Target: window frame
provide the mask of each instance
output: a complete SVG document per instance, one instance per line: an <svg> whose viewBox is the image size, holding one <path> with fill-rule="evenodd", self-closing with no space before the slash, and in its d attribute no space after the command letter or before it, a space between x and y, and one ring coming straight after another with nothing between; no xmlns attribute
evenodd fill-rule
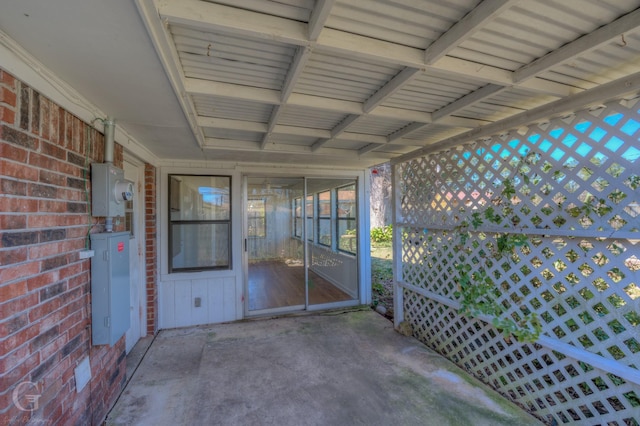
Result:
<svg viewBox="0 0 640 426"><path fill-rule="evenodd" d="M306 231L307 241L314 243L315 241L314 210L315 211L315 194L307 194L305 198L305 207L306 227Z"/></svg>
<svg viewBox="0 0 640 426"><path fill-rule="evenodd" d="M222 270L231 270L233 266L232 245L232 234L233 230L232 225L233 212L232 199L232 176L228 175L207 175L176 173L170 173L168 176L168 201L167 205L168 219L167 223L168 231L168 248L167 252L168 262L168 273L196 272ZM203 266L174 267L174 243L173 239L174 227L182 225L226 225L228 238L227 245L227 261L225 265ZM176 178L187 178L189 177L214 178L223 178L227 180L228 184L227 188L228 208L227 219L208 219L198 220L192 219L180 220L182 219L174 220L172 217L172 212L179 211L181 194L178 192L174 194Z"/></svg>
<svg viewBox="0 0 640 426"><path fill-rule="evenodd" d="M267 206L267 202L265 197L254 197L248 198L247 215L247 237L257 239L262 239L267 238L267 216L266 212ZM262 219L262 234L251 234L251 223L252 219L254 220L258 219ZM253 202L262 202L262 215L251 216L252 211L251 204Z"/></svg>
<svg viewBox="0 0 640 426"><path fill-rule="evenodd" d="M335 212L336 216L336 227L335 231L336 237L336 248L338 252L356 256L357 255L358 241L358 227L357 229L358 221L358 184L356 180L355 182L335 188L336 194ZM353 217L341 215L340 210L340 191L353 186L354 197L353 202L355 210ZM354 223L353 229L355 230L354 240L355 244L355 251L347 250L341 247L341 238L340 231L341 227L340 222Z"/></svg>
<svg viewBox="0 0 640 426"><path fill-rule="evenodd" d="M293 208L294 220L293 227L294 225L293 234L294 238L302 240L303 236L303 213L302 215L303 202L302 204L303 196L294 198L293 203L294 203Z"/></svg>
<svg viewBox="0 0 640 426"><path fill-rule="evenodd" d="M334 190L330 189L328 190L319 192L315 194L317 201L316 224L316 230L317 244L326 247L332 248L333 244L332 215L331 217ZM328 221L329 231L328 235L329 239L328 243L323 242L321 231L321 223L327 223ZM328 204L327 214L322 214L322 207L325 203ZM322 194L328 194L328 200L325 201L321 199Z"/></svg>

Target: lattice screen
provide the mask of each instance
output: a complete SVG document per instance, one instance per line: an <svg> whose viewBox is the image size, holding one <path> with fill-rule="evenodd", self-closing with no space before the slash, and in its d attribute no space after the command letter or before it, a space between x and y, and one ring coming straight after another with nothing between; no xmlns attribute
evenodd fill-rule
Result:
<svg viewBox="0 0 640 426"><path fill-rule="evenodd" d="M515 130L465 146L394 165L397 191L396 225L401 242L402 271L397 275L404 291L404 318L412 324L416 336L547 422L622 425L640 425L640 281L640 112L635 101L622 101L560 119ZM457 313L455 264L459 261L458 238L451 228L493 203L507 177L515 182L516 194L510 201L516 215L511 222L477 229L469 243L472 253L466 257L478 268L484 268L500 287L499 301L516 321L528 312L537 312L543 326L543 338L533 346L506 342L501 335L481 320L464 318ZM495 232L505 229L529 235L529 245L517 248L515 255L485 264L481 256L496 247ZM568 349L561 354L557 347Z"/></svg>

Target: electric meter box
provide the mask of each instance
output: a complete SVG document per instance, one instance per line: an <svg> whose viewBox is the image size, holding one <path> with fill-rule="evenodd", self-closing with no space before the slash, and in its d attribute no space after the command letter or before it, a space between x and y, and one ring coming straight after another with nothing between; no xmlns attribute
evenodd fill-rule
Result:
<svg viewBox="0 0 640 426"><path fill-rule="evenodd" d="M125 213L125 202L133 199L133 183L124 179L124 171L114 166L110 163L92 163L91 168L92 190L92 216L97 217L123 217Z"/></svg>
<svg viewBox="0 0 640 426"><path fill-rule="evenodd" d="M92 341L94 346L107 344L113 346L126 332L130 327L130 307L129 232L120 232L118 233L107 233L91 234L91 246L95 253L91 260Z"/></svg>

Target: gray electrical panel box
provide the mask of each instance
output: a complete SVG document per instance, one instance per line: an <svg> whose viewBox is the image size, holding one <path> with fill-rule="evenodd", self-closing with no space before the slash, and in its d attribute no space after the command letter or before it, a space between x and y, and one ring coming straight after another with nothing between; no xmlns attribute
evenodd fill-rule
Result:
<svg viewBox="0 0 640 426"><path fill-rule="evenodd" d="M133 187L132 183L124 179L124 171L114 166L110 163L92 163L91 168L92 196L92 216L97 217L120 217L124 216L125 208L125 201L133 199Z"/></svg>
<svg viewBox="0 0 640 426"><path fill-rule="evenodd" d="M114 345L130 327L130 286L129 263L129 232L120 232L118 233L107 233L91 234L91 245L95 253L91 261L92 339L94 345Z"/></svg>

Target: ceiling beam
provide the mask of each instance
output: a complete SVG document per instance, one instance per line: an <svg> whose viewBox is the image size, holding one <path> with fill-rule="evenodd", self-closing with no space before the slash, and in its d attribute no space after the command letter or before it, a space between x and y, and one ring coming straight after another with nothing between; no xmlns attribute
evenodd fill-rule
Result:
<svg viewBox="0 0 640 426"><path fill-rule="evenodd" d="M364 114L371 112L375 108L380 105L383 101L391 96L396 92L404 85L416 77L422 71L419 69L411 68L407 67L400 72L375 93L363 104L362 109ZM332 132L332 138L334 138L357 120L362 115L352 114L340 123ZM330 139L320 139L313 145L314 149L317 149L326 143Z"/></svg>
<svg viewBox="0 0 640 426"><path fill-rule="evenodd" d="M422 70L414 68L406 67L364 102L363 109L364 113L368 113L383 102L390 97L406 84L412 80L420 74Z"/></svg>
<svg viewBox="0 0 640 426"><path fill-rule="evenodd" d="M208 128L220 128L230 130L240 130L264 133L267 132L267 124L259 122L254 122L243 120L238 120L226 119L203 116L198 116L197 120L198 126Z"/></svg>
<svg viewBox="0 0 640 426"><path fill-rule="evenodd" d="M185 88L188 93L214 96L223 98L256 102L274 105L279 105L281 101L280 91L276 90L260 88L228 83L222 83L206 80L191 78L186 77L184 81Z"/></svg>
<svg viewBox="0 0 640 426"><path fill-rule="evenodd" d="M228 6L197 0L159 0L158 12L161 18L171 23L210 32L215 31L241 36L298 46L308 46L317 51L336 53L354 58L414 68L431 70L449 75L456 75L505 86L513 86L513 72L506 70L446 56L434 63L426 66L424 50L325 27L315 41L309 40L307 24L301 22ZM526 82L525 87L529 90L561 97L567 95L567 91L577 90L566 85L550 82L534 77Z"/></svg>
<svg viewBox="0 0 640 426"><path fill-rule="evenodd" d="M223 83L191 78L185 78L184 89L189 93L242 101L250 101L272 105L281 105L280 91L275 90L258 88L229 83ZM324 110L346 114L362 115L363 111L362 103L321 97L297 93L292 93L287 103L288 106ZM416 121L426 123L432 123L431 114L413 110L378 106L371 111L368 116L409 121ZM444 117L437 123L445 126L473 128L486 124L486 121L473 119L452 117Z"/></svg>
<svg viewBox="0 0 640 426"><path fill-rule="evenodd" d="M361 156L369 153L383 146L382 144L378 144L372 143L358 150L358 155Z"/></svg>
<svg viewBox="0 0 640 426"><path fill-rule="evenodd" d="M310 17L308 25L308 36L309 40L314 41L318 38L330 14L331 9L334 3L334 0L318 0L315 5Z"/></svg>
<svg viewBox="0 0 640 426"><path fill-rule="evenodd" d="M260 152L267 152L295 154L301 154L308 155L311 159L321 157L336 157L343 160L350 157L359 158L358 153L348 149L332 148L324 148L318 152L313 152L310 147L298 145L279 144L269 145L267 149ZM205 143L203 148L207 150L223 150L246 151L257 152L259 147L259 142L251 141L246 141L217 138L206 138ZM381 156L381 161L385 160L386 156Z"/></svg>
<svg viewBox="0 0 640 426"><path fill-rule="evenodd" d="M596 49L608 43L613 39L640 26L640 8L621 17L609 24L603 26L571 42L566 44L555 50L522 67L514 72L513 79L516 84L559 65L580 55Z"/></svg>
<svg viewBox="0 0 640 426"><path fill-rule="evenodd" d="M489 84L467 95L466 95L438 110L432 113L432 117L433 123L440 124L439 121L454 113L470 106L506 89L508 89L499 85ZM404 137L429 125L429 123L414 122L402 128L388 136L388 142L390 143ZM382 146L369 146L367 152L375 150Z"/></svg>
<svg viewBox="0 0 640 426"><path fill-rule="evenodd" d="M328 138L319 138L315 143L311 145L311 151L314 152L315 152L332 139Z"/></svg>
<svg viewBox="0 0 640 426"><path fill-rule="evenodd" d="M425 123L420 123L414 122L394 132L387 137L387 141L390 143L427 126L430 125Z"/></svg>
<svg viewBox="0 0 640 426"><path fill-rule="evenodd" d="M464 96L432 113L432 119L436 122L441 118L445 117L479 102L495 94L508 89L503 86L492 84L488 84Z"/></svg>
<svg viewBox="0 0 640 426"><path fill-rule="evenodd" d="M343 119L338 125L336 125L331 131L331 137L334 138L341 134L343 132L352 124L361 117L360 115L352 114Z"/></svg>
<svg viewBox="0 0 640 426"><path fill-rule="evenodd" d="M523 126L575 112L593 105L599 105L619 98L628 94L640 94L640 72L638 72L563 99L558 100L492 123L476 129L448 138L436 143L393 159L393 163L403 162L433 152L447 149L482 138Z"/></svg>
<svg viewBox="0 0 640 426"><path fill-rule="evenodd" d="M355 114L349 115L331 130L330 137L328 138L321 138L312 145L311 149L315 152L329 141L335 138L345 131L349 126L361 117L361 115Z"/></svg>
<svg viewBox="0 0 640 426"><path fill-rule="evenodd" d="M161 0L158 5L158 11L161 18L167 20L171 24L176 24L209 32L216 31L247 37L262 39L296 45L308 45L309 43L306 23L242 9L198 0Z"/></svg>
<svg viewBox="0 0 640 426"><path fill-rule="evenodd" d="M278 135L288 135L331 139L348 141L367 142L385 143L387 140L385 136L349 132L343 131L332 136L332 130L319 129L306 127L283 125L278 124L274 127L272 131L274 138ZM235 130L265 133L269 126L265 123L240 120L224 119L204 116L200 116L196 119L198 125L205 128L217 128L229 130Z"/></svg>
<svg viewBox="0 0 640 426"><path fill-rule="evenodd" d="M309 48L300 46L298 48L288 72L281 92L281 104L274 107L270 118L267 131L263 138L261 145L261 149L264 149L269 142L273 129L278 121L283 109L282 105L286 104L300 75L301 75L311 55L311 49Z"/></svg>
<svg viewBox="0 0 640 426"><path fill-rule="evenodd" d="M281 92L281 102L286 103L291 94L311 55L311 48L299 47L298 48L288 72Z"/></svg>
<svg viewBox="0 0 640 426"><path fill-rule="evenodd" d="M282 105L275 105L272 110L267 126L266 131L262 139L260 149L264 149L267 144L268 144L272 134L273 129L277 123L283 107Z"/></svg>
<svg viewBox="0 0 640 426"><path fill-rule="evenodd" d="M444 33L425 50L425 64L431 65L457 47L494 18L519 0L484 0Z"/></svg>
<svg viewBox="0 0 640 426"><path fill-rule="evenodd" d="M185 75L180 65L179 55L176 49L171 36L157 16L153 0L140 0L136 3L139 12L146 27L163 67L187 120L198 145L201 149L204 145L204 135L202 131L196 123L196 108L183 83Z"/></svg>

